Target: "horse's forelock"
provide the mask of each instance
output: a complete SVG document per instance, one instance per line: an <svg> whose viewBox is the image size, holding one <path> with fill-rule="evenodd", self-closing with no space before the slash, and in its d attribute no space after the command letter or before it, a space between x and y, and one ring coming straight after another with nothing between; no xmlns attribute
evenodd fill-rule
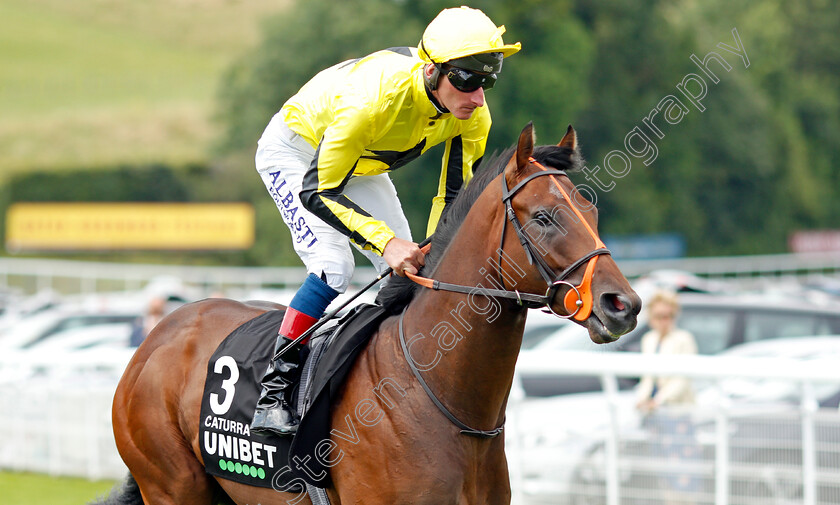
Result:
<svg viewBox="0 0 840 505"><path fill-rule="evenodd" d="M535 151L533 157L539 162L545 166L572 173L579 171L583 164L583 160L578 149L572 149L567 147L555 146L540 146Z"/></svg>

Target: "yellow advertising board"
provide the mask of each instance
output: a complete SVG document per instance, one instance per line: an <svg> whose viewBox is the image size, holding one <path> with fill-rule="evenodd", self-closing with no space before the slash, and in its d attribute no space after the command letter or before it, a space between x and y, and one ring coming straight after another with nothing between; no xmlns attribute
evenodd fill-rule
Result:
<svg viewBox="0 0 840 505"><path fill-rule="evenodd" d="M224 250L249 248L254 242L254 209L248 203L16 203L10 206L6 218L6 249L10 252L36 251L117 250Z"/></svg>

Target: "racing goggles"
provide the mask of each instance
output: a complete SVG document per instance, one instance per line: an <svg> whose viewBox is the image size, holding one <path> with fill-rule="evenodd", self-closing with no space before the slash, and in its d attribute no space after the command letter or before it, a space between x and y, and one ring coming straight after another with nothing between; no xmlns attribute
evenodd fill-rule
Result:
<svg viewBox="0 0 840 505"><path fill-rule="evenodd" d="M467 93L473 92L480 88L487 90L493 87L497 79L497 73L481 74L460 68L451 66L447 66L443 71L446 76L452 85L459 91Z"/></svg>

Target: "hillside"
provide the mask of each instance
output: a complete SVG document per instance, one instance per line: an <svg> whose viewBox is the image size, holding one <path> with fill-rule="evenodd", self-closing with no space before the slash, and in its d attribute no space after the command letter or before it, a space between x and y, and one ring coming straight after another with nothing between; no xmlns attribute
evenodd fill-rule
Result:
<svg viewBox="0 0 840 505"><path fill-rule="evenodd" d="M15 171L37 168L61 169L156 161L178 162L203 161L216 132L212 119L219 76L234 57L255 46L262 18L282 10L287 1L235 0L145 0L139 3L126 0L3 0L0 7L0 179Z"/></svg>

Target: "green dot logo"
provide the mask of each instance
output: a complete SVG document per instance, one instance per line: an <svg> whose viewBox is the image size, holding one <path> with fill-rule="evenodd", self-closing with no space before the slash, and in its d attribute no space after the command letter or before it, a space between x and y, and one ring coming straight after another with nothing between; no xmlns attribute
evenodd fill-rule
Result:
<svg viewBox="0 0 840 505"><path fill-rule="evenodd" d="M239 463L235 463L232 461L221 459L218 462L220 469L228 471L232 473L242 474L244 476L249 476L254 478L265 479L266 475L266 471L262 468L256 466Z"/></svg>

